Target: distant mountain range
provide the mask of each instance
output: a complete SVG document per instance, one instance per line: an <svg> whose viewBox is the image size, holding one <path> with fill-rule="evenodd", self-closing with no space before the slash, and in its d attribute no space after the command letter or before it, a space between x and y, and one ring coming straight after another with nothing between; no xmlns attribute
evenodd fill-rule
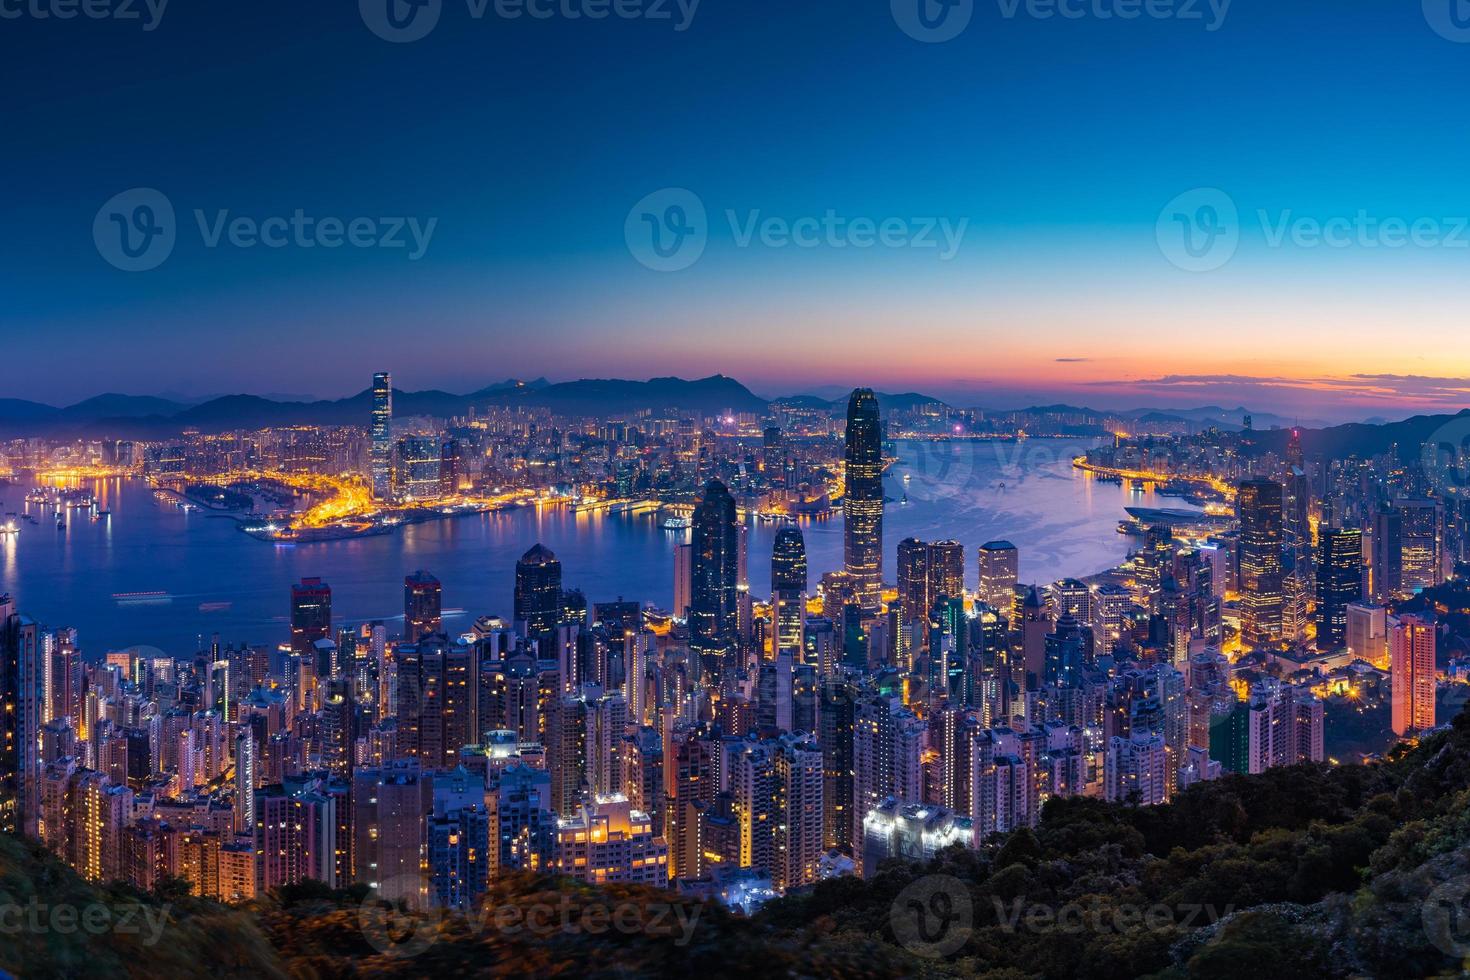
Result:
<svg viewBox="0 0 1470 980"><path fill-rule="evenodd" d="M295 424L334 425L365 424L371 412L372 392L368 389L337 400L286 400L246 394L225 395L196 402L175 398L106 393L63 408L17 399L0 399L0 436L105 437L145 439L165 438L188 428L211 432ZM841 412L849 392L827 389L767 401L733 378L717 375L693 381L668 376L645 381L592 379L564 382L506 380L463 395L437 390L393 392L395 416L465 416L470 410L501 406L541 407L562 415L607 417L645 410L676 410L705 415L767 412L775 404ZM1453 416L1425 416L1384 424L1357 423L1329 427L1317 420L1292 420L1267 413L1253 413L1257 452L1285 449L1288 426L1301 425L1305 451L1333 456L1380 453L1396 445L1412 451ZM1185 409L1142 408L1129 411L1104 411L1060 404L1014 410L1021 413L1077 415L1095 424L1118 418L1150 422L1182 421L1238 432L1249 409L1209 406ZM942 400L916 392L877 393L884 413L945 404Z"/></svg>

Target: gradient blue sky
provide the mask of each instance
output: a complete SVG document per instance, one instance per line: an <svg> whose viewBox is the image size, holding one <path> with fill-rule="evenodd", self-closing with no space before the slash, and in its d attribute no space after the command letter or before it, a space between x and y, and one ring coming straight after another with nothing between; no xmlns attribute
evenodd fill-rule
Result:
<svg viewBox="0 0 1470 980"><path fill-rule="evenodd" d="M355 3L172 3L154 32L120 21L1 19L7 233L0 238L0 325L7 395L63 404L105 390L145 393L290 392L334 397L361 389L372 370L392 369L399 387L467 390L501 378L733 374L765 394L838 383L924 389L981 406L1057 398L1104 407L1224 403L1334 420L1470 403L1470 346L1464 339L1470 248L1270 247L1256 213L1439 220L1469 215L1470 47L1434 32L1418 2L1237 0L1216 32L1197 21L1006 18L998 0L978 0L969 30L948 44L921 44L898 30L887 0L704 0L687 32L665 22L471 19L464 0L446 0L438 29L416 44L388 44L365 28ZM410 216L439 221L426 256L410 263L401 250L203 247L193 209L237 215ZM737 247L724 211L797 219L832 209L848 217L968 219L963 248L951 262L924 250ZM134 186L164 191L180 215L179 245L161 268L132 274L108 266L92 243L92 220L107 199ZM1199 186L1224 189L1242 213L1240 252L1215 272L1186 273L1164 259L1154 229L1166 202ZM623 223L638 199L667 186L694 190L711 215L705 255L681 273L651 272L629 254Z"/></svg>

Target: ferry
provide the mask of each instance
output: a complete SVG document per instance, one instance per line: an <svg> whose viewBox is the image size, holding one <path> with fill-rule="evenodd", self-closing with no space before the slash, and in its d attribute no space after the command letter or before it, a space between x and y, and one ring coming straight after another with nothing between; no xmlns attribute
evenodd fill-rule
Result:
<svg viewBox="0 0 1470 980"><path fill-rule="evenodd" d="M680 515L666 517L662 523L663 530L684 530L692 527L692 522L691 518Z"/></svg>
<svg viewBox="0 0 1470 980"><path fill-rule="evenodd" d="M51 498L47 492L39 488L35 488L26 494L25 500L27 503L42 504L48 504Z"/></svg>
<svg viewBox="0 0 1470 980"><path fill-rule="evenodd" d="M114 593L112 598L120 604L141 604L170 602L173 597L166 591L145 591L143 592L136 592Z"/></svg>
<svg viewBox="0 0 1470 980"><path fill-rule="evenodd" d="M1146 487L1145 481L1138 479L1133 479L1130 484L1130 490L1135 493L1142 493L1145 491Z"/></svg>
<svg viewBox="0 0 1470 980"><path fill-rule="evenodd" d="M0 538L7 537L12 537L18 535L19 531L17 524L12 520L0 526Z"/></svg>

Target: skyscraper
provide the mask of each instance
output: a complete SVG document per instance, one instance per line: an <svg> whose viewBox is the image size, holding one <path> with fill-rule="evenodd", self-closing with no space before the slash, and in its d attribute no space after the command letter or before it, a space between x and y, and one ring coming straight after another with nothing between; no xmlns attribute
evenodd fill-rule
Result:
<svg viewBox="0 0 1470 980"><path fill-rule="evenodd" d="M1281 484L1269 479L1254 479L1240 483L1238 500L1241 520L1240 547L1240 599L1242 634L1247 643L1268 644L1280 639L1283 631L1282 617L1284 604L1282 554L1283 537Z"/></svg>
<svg viewBox="0 0 1470 980"><path fill-rule="evenodd" d="M694 513L692 525L692 575L690 616L690 647L698 658L705 684L720 688L733 682L736 668L737 598L739 531L735 501L724 484L718 480L710 480Z"/></svg>
<svg viewBox="0 0 1470 980"><path fill-rule="evenodd" d="M776 652L790 653L794 661L800 659L803 645L802 629L805 617L805 596L808 586L808 572L804 540L801 530L794 526L787 526L778 533L773 546L771 579L775 620Z"/></svg>
<svg viewBox="0 0 1470 980"><path fill-rule="evenodd" d="M1316 618L1317 630L1316 645L1319 650L1328 651L1340 648L1347 642L1348 606L1362 599L1363 588L1362 533L1360 529L1324 528L1320 535L1317 577L1318 597Z"/></svg>
<svg viewBox="0 0 1470 980"><path fill-rule="evenodd" d="M442 628L442 586L438 579L426 571L419 570L405 578L405 615L404 638L406 642L413 643L426 635L440 632Z"/></svg>
<svg viewBox="0 0 1470 980"><path fill-rule="evenodd" d="M844 568L853 579L858 603L866 614L880 610L882 587L882 542L884 495L883 486L882 432L877 397L871 389L861 388L853 391L848 403L845 451L844 539Z"/></svg>
<svg viewBox="0 0 1470 980"><path fill-rule="evenodd" d="M1009 541L999 540L984 543L979 549L979 598L1009 620L1015 625L1016 587L1018 583L1019 560L1017 547Z"/></svg>
<svg viewBox="0 0 1470 980"><path fill-rule="evenodd" d="M332 617L331 588L319 578L309 577L291 587L291 645L293 652L304 657L313 655L315 642L331 637L331 621Z"/></svg>
<svg viewBox="0 0 1470 980"><path fill-rule="evenodd" d="M380 501L390 500L392 493L392 469L393 443L391 434L392 424L392 390L391 375L386 372L374 374L372 389L371 442L372 485L374 498Z"/></svg>
<svg viewBox="0 0 1470 980"><path fill-rule="evenodd" d="M1391 728L1399 736L1431 730L1435 725L1436 665L1436 627L1432 621L1419 615L1407 614L1390 619L1389 631L1391 703Z"/></svg>
<svg viewBox="0 0 1470 980"><path fill-rule="evenodd" d="M514 617L517 624L522 624L526 636L532 638L548 637L555 629L561 618L562 602L562 565L549 549L538 543L526 552L517 563L514 603Z"/></svg>
<svg viewBox="0 0 1470 980"><path fill-rule="evenodd" d="M40 776L39 750L44 700L44 687L41 672L41 630L33 621L18 614L9 595L0 593L0 832L35 834L39 806L38 787Z"/></svg>

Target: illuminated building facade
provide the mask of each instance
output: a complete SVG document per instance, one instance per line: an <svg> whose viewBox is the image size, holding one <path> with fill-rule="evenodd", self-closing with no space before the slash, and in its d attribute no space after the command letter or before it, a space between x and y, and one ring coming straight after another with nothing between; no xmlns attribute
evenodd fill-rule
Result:
<svg viewBox="0 0 1470 980"><path fill-rule="evenodd" d="M852 392L848 403L845 442L844 569L852 577L857 602L865 613L877 613L881 607L883 518L884 500L881 420L877 398L872 389L860 388Z"/></svg>

